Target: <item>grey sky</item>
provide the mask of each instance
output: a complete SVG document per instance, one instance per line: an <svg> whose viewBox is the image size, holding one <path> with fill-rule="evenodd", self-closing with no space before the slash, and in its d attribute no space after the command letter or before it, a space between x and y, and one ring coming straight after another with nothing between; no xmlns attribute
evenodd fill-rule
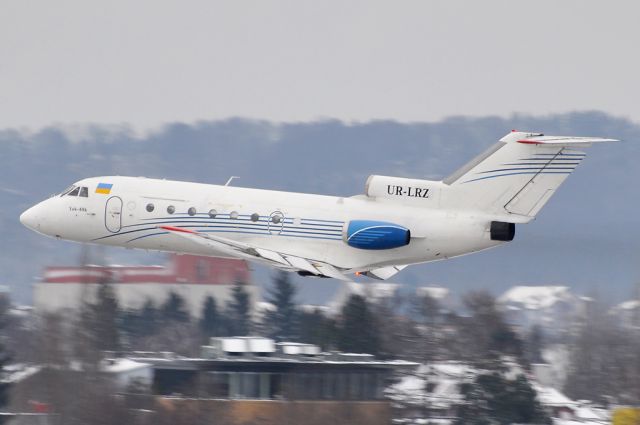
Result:
<svg viewBox="0 0 640 425"><path fill-rule="evenodd" d="M505 115L515 112L542 114L575 110L596 109L638 120L640 116L640 57L638 53L640 7L638 2L592 1L327 1L119 1L89 2L85 0L34 1L0 1L0 128L24 126L34 128L54 123L130 123L143 130L168 121L190 121L241 116L281 121L306 120L329 117L350 120L393 119L404 121L434 120L451 115Z"/></svg>

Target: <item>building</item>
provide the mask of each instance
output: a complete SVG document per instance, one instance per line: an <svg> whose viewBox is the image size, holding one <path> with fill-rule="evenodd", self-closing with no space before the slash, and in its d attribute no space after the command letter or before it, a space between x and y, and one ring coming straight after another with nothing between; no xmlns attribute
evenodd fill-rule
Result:
<svg viewBox="0 0 640 425"><path fill-rule="evenodd" d="M257 337L232 337L228 338L212 338L209 345L202 347L202 358L186 358L165 356L133 358L136 363L152 364L153 378L150 391L154 400L152 410L173 409L209 409L227 417L228 424L259 423L265 425L287 423L348 423L391 424L391 405L384 393L393 373L400 369L414 369L418 364L402 361L384 361L367 354L321 353L319 347L310 344L290 343L275 343L272 339Z"/></svg>
<svg viewBox="0 0 640 425"><path fill-rule="evenodd" d="M102 385L119 405L140 419L139 424L169 423L179 415L178 423L195 423L197 418L216 418L212 423L227 425L259 424L264 425L298 424L317 425L330 423L334 425L353 424L388 425L392 420L391 400L386 397L385 390L394 380L393 376L406 374L417 367L416 362L376 360L372 355L335 352L323 353L316 345L288 342L276 343L271 339L259 337L212 338L197 358L182 357L170 352L132 352L122 358L115 355L100 362L99 374L91 378ZM60 424L56 413L62 411L68 402L58 390L50 391L52 382L64 383L73 382L82 374L94 372L83 370L80 364L72 362L65 366L24 365L13 373L22 380L15 393L14 406L20 407L11 416L21 418L19 423Z"/></svg>
<svg viewBox="0 0 640 425"><path fill-rule="evenodd" d="M93 302L99 285L103 283L111 284L121 307L125 309L139 309L149 300L158 306L163 303L170 292L175 292L185 300L185 306L193 317L200 317L205 298L210 295L214 297L220 306L230 298L233 285L238 281L246 284L245 288L250 295L252 306L259 297L259 288L252 285L251 274L246 261L233 259L184 255L171 255L167 264L163 266L94 266L70 267L46 267L41 280L34 285L34 305L36 312L59 312L67 310L77 310L85 301Z"/></svg>

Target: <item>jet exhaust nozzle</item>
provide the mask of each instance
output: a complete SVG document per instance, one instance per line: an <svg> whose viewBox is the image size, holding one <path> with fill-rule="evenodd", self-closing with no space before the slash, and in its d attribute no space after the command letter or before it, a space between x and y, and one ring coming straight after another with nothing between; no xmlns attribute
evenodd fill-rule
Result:
<svg viewBox="0 0 640 425"><path fill-rule="evenodd" d="M491 240L500 241L513 241L515 234L515 224L506 222L492 221L490 227L490 234Z"/></svg>

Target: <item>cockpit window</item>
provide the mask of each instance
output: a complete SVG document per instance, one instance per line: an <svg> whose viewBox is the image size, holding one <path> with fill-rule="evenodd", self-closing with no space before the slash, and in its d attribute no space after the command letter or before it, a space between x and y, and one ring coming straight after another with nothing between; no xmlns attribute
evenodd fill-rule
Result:
<svg viewBox="0 0 640 425"><path fill-rule="evenodd" d="M63 191L60 194L61 197L66 195L74 189L75 187L76 186L72 185L68 187Z"/></svg>
<svg viewBox="0 0 640 425"><path fill-rule="evenodd" d="M87 198L89 192L88 187L71 186L68 188L59 195L61 196L78 196Z"/></svg>

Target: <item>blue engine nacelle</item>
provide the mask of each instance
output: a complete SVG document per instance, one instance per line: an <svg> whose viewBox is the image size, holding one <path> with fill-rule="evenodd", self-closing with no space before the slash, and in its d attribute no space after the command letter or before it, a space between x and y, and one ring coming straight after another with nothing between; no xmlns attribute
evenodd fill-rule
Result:
<svg viewBox="0 0 640 425"><path fill-rule="evenodd" d="M401 226L387 222L364 220L351 220L343 236L344 240L349 246L360 249L377 250L397 248L408 245L411 239L410 230Z"/></svg>

